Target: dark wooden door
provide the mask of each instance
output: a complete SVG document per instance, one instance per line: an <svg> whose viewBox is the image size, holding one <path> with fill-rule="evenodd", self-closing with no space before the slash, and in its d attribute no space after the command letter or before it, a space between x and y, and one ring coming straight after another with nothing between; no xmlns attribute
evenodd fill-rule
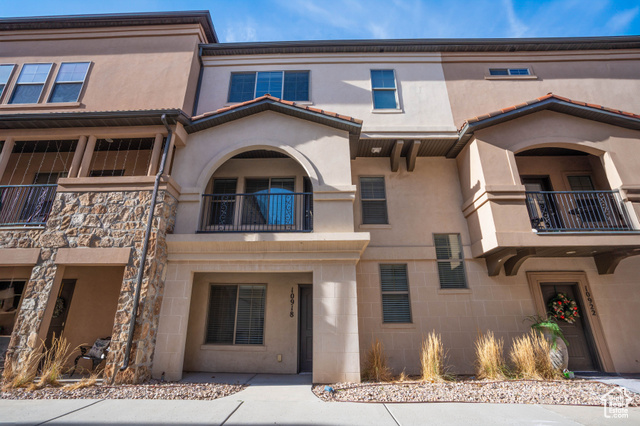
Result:
<svg viewBox="0 0 640 426"><path fill-rule="evenodd" d="M61 286L57 296L53 303L58 305L57 309L54 304L54 310L47 335L46 342L46 346L50 348L54 333L57 338L61 335L64 330L76 282L76 279L66 279L62 281ZM58 299L62 300L62 302L58 303Z"/></svg>
<svg viewBox="0 0 640 426"><path fill-rule="evenodd" d="M543 283L541 288L546 307L551 299L558 293L564 293L570 298L576 301L581 316L572 324L561 320L558 323L568 343L569 363L568 368L572 371L593 371L598 370L593 343L590 331L587 326L584 318L585 312L578 293L577 283Z"/></svg>
<svg viewBox="0 0 640 426"><path fill-rule="evenodd" d="M299 288L299 372L312 372L312 361L313 347L312 342L313 338L312 327L313 320L312 307L312 285L300 285Z"/></svg>

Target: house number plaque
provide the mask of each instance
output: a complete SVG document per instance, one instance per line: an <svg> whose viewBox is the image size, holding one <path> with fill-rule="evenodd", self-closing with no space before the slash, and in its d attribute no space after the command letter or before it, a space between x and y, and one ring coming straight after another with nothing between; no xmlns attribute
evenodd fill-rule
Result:
<svg viewBox="0 0 640 426"><path fill-rule="evenodd" d="M295 296L293 287L291 288L290 301L291 305L290 316L292 319L294 316L294 306Z"/></svg>
<svg viewBox="0 0 640 426"><path fill-rule="evenodd" d="M588 302L590 312L592 316L596 316L596 311L594 305L592 296L587 286L585 284L585 295L587 299L587 304Z"/></svg>

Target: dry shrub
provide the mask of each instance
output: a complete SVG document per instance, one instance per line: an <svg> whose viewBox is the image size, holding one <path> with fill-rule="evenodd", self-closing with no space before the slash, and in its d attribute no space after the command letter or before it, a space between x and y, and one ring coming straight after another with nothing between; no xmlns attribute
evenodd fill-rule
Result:
<svg viewBox="0 0 640 426"><path fill-rule="evenodd" d="M387 367L387 358L384 352L384 345L376 338L368 352L362 374L364 380L385 381L390 381L392 378L391 370Z"/></svg>
<svg viewBox="0 0 640 426"><path fill-rule="evenodd" d="M409 380L409 378L406 374L404 369L399 376L395 379L395 382L405 382Z"/></svg>
<svg viewBox="0 0 640 426"><path fill-rule="evenodd" d="M78 381L77 382L65 385L62 389L66 391L72 391L89 387L93 386L96 384L99 377L103 372L101 369L96 369L96 371L92 372L89 377L85 377Z"/></svg>
<svg viewBox="0 0 640 426"><path fill-rule="evenodd" d="M70 345L65 337L61 336L57 338L54 334L52 341L51 346L44 351L43 358L43 362L41 370L41 374L39 380L31 386L34 389L39 389L48 385L55 386L59 386L59 380L64 373L66 364L74 351L70 351Z"/></svg>
<svg viewBox="0 0 640 426"><path fill-rule="evenodd" d="M485 334L479 336L475 343L476 355L476 372L479 379L504 380L506 377L506 368L503 353L504 342L502 338L498 339L495 338L493 332L489 331Z"/></svg>
<svg viewBox="0 0 640 426"><path fill-rule="evenodd" d="M538 333L532 330L530 333L514 339L513 345L510 354L510 358L514 365L514 369L518 378L538 380L545 379L557 379L562 377L561 373L552 366L550 354L551 348L551 343Z"/></svg>
<svg viewBox="0 0 640 426"><path fill-rule="evenodd" d="M422 343L421 355L422 381L440 382L445 380L446 372L445 361L446 355L442 343L441 336L432 331Z"/></svg>
<svg viewBox="0 0 640 426"><path fill-rule="evenodd" d="M5 368L3 372L3 378L4 382L3 389L7 390L15 388L22 388L32 383L35 378L38 371L38 367L43 356L42 349L43 345L41 344L38 348L31 351L19 368L15 368L14 363L10 360L5 360Z"/></svg>

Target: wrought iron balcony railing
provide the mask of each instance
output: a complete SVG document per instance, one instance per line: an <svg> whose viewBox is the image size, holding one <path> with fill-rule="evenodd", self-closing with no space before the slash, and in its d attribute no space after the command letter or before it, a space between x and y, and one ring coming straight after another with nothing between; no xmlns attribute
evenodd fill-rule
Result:
<svg viewBox="0 0 640 426"><path fill-rule="evenodd" d="M313 204L312 193L274 193L260 192L249 194L203 194L203 211L198 232L311 232L313 228Z"/></svg>
<svg viewBox="0 0 640 426"><path fill-rule="evenodd" d="M0 226L40 226L45 225L52 207L56 192L57 184L35 184L33 185L10 185L0 186Z"/></svg>
<svg viewBox="0 0 640 426"><path fill-rule="evenodd" d="M533 229L539 232L622 232L635 230L618 191L536 191L534 192L526 192L527 207Z"/></svg>

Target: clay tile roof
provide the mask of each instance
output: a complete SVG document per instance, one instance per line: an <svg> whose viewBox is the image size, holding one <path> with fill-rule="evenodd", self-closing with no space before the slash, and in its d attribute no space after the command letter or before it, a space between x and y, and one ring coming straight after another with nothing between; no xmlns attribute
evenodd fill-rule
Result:
<svg viewBox="0 0 640 426"><path fill-rule="evenodd" d="M266 108L271 109L301 118L311 119L310 120L340 128L359 133L362 124L362 120L333 112L311 107L306 105L300 105L295 102L280 99L267 94L257 98L208 112L192 117L192 124L187 128L187 132L192 133L218 124L238 118L248 114L262 111Z"/></svg>
<svg viewBox="0 0 640 426"><path fill-rule="evenodd" d="M545 101L558 103L563 102L568 104L582 107L586 107L595 111L599 110L608 112L631 118L640 119L640 115L616 109L609 108L598 104L593 104L564 97L550 93L548 94L526 102L511 106L495 111L468 119L464 122L460 129L464 128L467 125L478 123L482 121L525 108Z"/></svg>

